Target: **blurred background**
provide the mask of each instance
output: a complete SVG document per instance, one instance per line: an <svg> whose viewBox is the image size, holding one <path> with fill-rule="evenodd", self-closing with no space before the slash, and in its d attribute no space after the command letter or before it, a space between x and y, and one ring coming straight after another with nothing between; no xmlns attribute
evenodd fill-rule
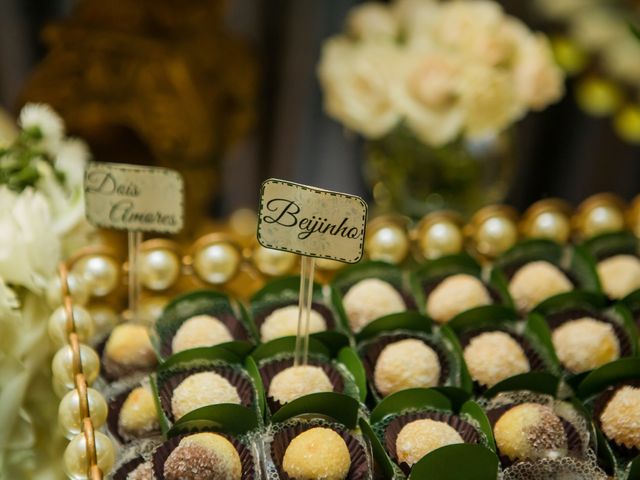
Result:
<svg viewBox="0 0 640 480"><path fill-rule="evenodd" d="M63 116L71 133L87 139L96 160L166 165L181 169L190 185L193 206L221 216L240 206L256 206L259 183L271 175L372 198L372 183L365 178L365 142L323 112L323 96L316 72L324 40L342 31L348 11L360 2L352 0L186 0L121 0L117 2L62 0L0 0L0 103L12 115L27 101L50 102ZM600 2L592 0L503 1L504 8L534 29L549 33L569 75L564 98L542 112L530 113L514 128L515 139L505 200L521 210L542 197L557 196L576 204L592 193L611 190L628 200L640 191L640 123L635 85L605 67L597 46L580 44L581 28L591 28L587 36L595 39L607 25L598 9L604 4L614 5L618 31L630 34L624 18L633 19L639 7L632 2ZM586 18L597 17L590 25L572 25L565 15L578 5ZM640 64L633 48L621 54L629 64Z"/></svg>

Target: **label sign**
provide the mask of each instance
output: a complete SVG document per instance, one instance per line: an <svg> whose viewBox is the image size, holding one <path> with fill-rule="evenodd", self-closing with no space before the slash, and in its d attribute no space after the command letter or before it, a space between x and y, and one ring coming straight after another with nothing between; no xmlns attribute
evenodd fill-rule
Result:
<svg viewBox="0 0 640 480"><path fill-rule="evenodd" d="M182 177L178 172L164 168L111 163L93 162L86 168L84 188L87 218L94 226L132 231L144 231L168 233L177 233L182 229L184 210L184 185Z"/></svg>
<svg viewBox="0 0 640 480"><path fill-rule="evenodd" d="M367 214L367 205L360 197L311 187L277 179L269 179L262 184L260 200L258 231L258 242L265 247L310 256L336 260L348 263L356 263L362 258Z"/></svg>

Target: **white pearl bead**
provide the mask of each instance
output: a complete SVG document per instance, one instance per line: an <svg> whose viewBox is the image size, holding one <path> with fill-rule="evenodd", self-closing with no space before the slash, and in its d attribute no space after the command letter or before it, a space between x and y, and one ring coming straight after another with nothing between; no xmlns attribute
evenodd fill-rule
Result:
<svg viewBox="0 0 640 480"><path fill-rule="evenodd" d="M139 270L141 283L148 289L158 291L165 290L173 285L179 277L181 264L179 258L173 251L166 249L156 249L141 253L139 264Z"/></svg>
<svg viewBox="0 0 640 480"><path fill-rule="evenodd" d="M463 236L459 227L453 223L448 221L441 221L430 226L421 238L419 238L419 243L422 255L428 259L434 259L442 256L459 253L463 247Z"/></svg>
<svg viewBox="0 0 640 480"><path fill-rule="evenodd" d="M253 252L253 259L254 263L260 272L267 275L274 276L283 275L288 272L294 267L296 260L296 256L290 252L282 251L266 248L260 245Z"/></svg>
<svg viewBox="0 0 640 480"><path fill-rule="evenodd" d="M53 359L52 366L53 376L62 382L68 388L74 388L73 361L73 352L70 345L67 345L58 350ZM92 349L86 345L80 344L80 359L83 373L88 384L92 384L98 376L100 368L100 360L98 354Z"/></svg>
<svg viewBox="0 0 640 480"><path fill-rule="evenodd" d="M74 304L79 305L85 305L89 299L89 292L86 286L76 275L69 273L67 278L67 282L70 294ZM52 309L60 306L63 302L60 276L56 276L52 278L47 287L46 294L47 300Z"/></svg>
<svg viewBox="0 0 640 480"><path fill-rule="evenodd" d="M49 319L48 326L49 336L57 347L64 345L68 343L67 321L66 309L61 305L52 313ZM91 317L87 310L82 307L74 305L72 308L76 333L80 341L86 343L90 341L94 334L94 325Z"/></svg>
<svg viewBox="0 0 640 480"><path fill-rule="evenodd" d="M206 246L196 253L193 266L198 276L205 281L212 284L222 284L228 281L234 276L238 269L240 261L240 257L239 253L234 247L227 243L222 242Z"/></svg>
<svg viewBox="0 0 640 480"><path fill-rule="evenodd" d="M372 260L377 260L395 264L400 263L406 257L409 247L409 243L407 235L403 229L396 225L389 225L380 227L368 237L365 247L369 256Z"/></svg>
<svg viewBox="0 0 640 480"><path fill-rule="evenodd" d="M116 261L111 257L104 255L93 255L79 260L73 267L73 272L78 275L84 280L91 295L100 297L105 296L112 292L118 284L119 278L119 267Z"/></svg>
<svg viewBox="0 0 640 480"><path fill-rule="evenodd" d="M102 338L106 335L119 323L120 319L116 311L108 305L104 304L92 304L87 308L94 324L96 338Z"/></svg>
<svg viewBox="0 0 640 480"><path fill-rule="evenodd" d="M78 390L73 389L65 395L59 405L58 414L58 420L67 438L70 438L82 431L82 417L80 409L80 396ZM101 394L92 388L87 388L87 393L90 416L94 428L99 428L105 424L107 418L108 410L107 402Z"/></svg>
<svg viewBox="0 0 640 480"><path fill-rule="evenodd" d="M87 452L87 443L84 435L82 432L71 440L64 453L64 460L65 470L68 476L74 480L84 480L88 478L89 460ZM94 431L97 460L97 464L104 475L110 472L115 462L115 450L112 442L107 436L100 432Z"/></svg>

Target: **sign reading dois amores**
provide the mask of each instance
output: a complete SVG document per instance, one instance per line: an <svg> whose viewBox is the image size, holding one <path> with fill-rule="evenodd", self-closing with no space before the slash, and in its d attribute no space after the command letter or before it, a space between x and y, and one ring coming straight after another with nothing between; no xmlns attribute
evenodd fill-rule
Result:
<svg viewBox="0 0 640 480"><path fill-rule="evenodd" d="M91 162L87 168L84 186L87 218L94 226L132 231L147 231L167 233L178 233L183 226L184 204L184 185L182 177L178 172L164 168L100 162Z"/></svg>
<svg viewBox="0 0 640 480"><path fill-rule="evenodd" d="M262 184L260 200L258 231L258 242L268 248L282 250L307 256L331 259L347 263L356 263L362 258L367 214L367 205L360 197L311 187L278 179L269 179Z"/></svg>

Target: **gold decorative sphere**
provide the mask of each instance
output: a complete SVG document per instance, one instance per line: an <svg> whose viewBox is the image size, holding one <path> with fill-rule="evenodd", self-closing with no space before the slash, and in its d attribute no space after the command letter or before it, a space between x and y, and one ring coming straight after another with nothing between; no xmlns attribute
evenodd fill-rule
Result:
<svg viewBox="0 0 640 480"><path fill-rule="evenodd" d="M561 244L566 243L569 239L571 233L570 208L566 202L558 199L546 199L534 203L525 213L521 222L521 231L526 238L535 238L551 240Z"/></svg>
<svg viewBox="0 0 640 480"><path fill-rule="evenodd" d="M365 241L365 251L370 259L395 264L401 263L406 257L409 250L409 240L406 230L399 224L386 217L380 217L371 222Z"/></svg>
<svg viewBox="0 0 640 480"><path fill-rule="evenodd" d="M56 346L59 347L68 343L67 318L65 307L59 306L51 315L48 324L48 332L50 337ZM95 331L93 321L88 311L84 307L74 305L72 308L75 331L80 341L87 343L92 339Z"/></svg>
<svg viewBox="0 0 640 480"><path fill-rule="evenodd" d="M89 292L86 286L75 274L69 273L67 277L67 283L72 300L75 305L85 305L89 299ZM47 287L46 294L47 300L50 306L53 308L60 306L63 302L61 284L61 278L57 275L52 278Z"/></svg>
<svg viewBox="0 0 640 480"><path fill-rule="evenodd" d="M89 459L87 452L87 442L84 433L80 433L71 440L64 453L63 459L66 473L72 480L83 480L88 479ZM104 434L98 431L94 431L97 461L97 465L105 476L111 471L115 462L115 450L112 441Z"/></svg>
<svg viewBox="0 0 640 480"><path fill-rule="evenodd" d="M584 238L590 238L604 233L620 231L625 228L624 208L625 206L624 201L615 195L607 193L603 193L589 197L579 205L577 212L574 218L575 227Z"/></svg>
<svg viewBox="0 0 640 480"><path fill-rule="evenodd" d="M59 405L58 412L58 421L64 432L66 437L70 438L82 431L82 418L80 404L80 395L77 389L72 389L64 396ZM99 428L106 423L108 411L107 403L103 396L97 391L91 388L87 388L87 395L90 417L94 428Z"/></svg>
<svg viewBox="0 0 640 480"><path fill-rule="evenodd" d="M167 289L174 285L180 275L181 267L181 262L179 256L174 250L167 248L153 248L141 253L138 263L141 284L148 289L155 291L162 291Z"/></svg>
<svg viewBox="0 0 640 480"><path fill-rule="evenodd" d="M204 281L211 284L217 285L226 283L234 277L238 270L240 265L241 257L239 250L230 243L225 241L220 241L207 244L199 249L197 249L193 257L193 267L196 274Z"/></svg>
<svg viewBox="0 0 640 480"><path fill-rule="evenodd" d="M72 267L72 273L77 276L84 282L92 296L101 297L108 295L117 287L120 279L120 267L116 259L108 255L102 254L97 254L93 255L88 255L78 260Z"/></svg>
<svg viewBox="0 0 640 480"><path fill-rule="evenodd" d="M296 264L296 255L292 253L268 248L258 245L253 251L252 256L253 262L257 269L262 273L269 276L280 276L290 272Z"/></svg>
<svg viewBox="0 0 640 480"><path fill-rule="evenodd" d="M495 205L482 208L473 217L467 228L476 250L482 255L490 258L494 258L502 254L514 245L518 239L518 232L516 224L517 215L513 208L502 205Z"/></svg>
<svg viewBox="0 0 640 480"><path fill-rule="evenodd" d="M451 212L438 212L424 216L412 234L417 245L419 259L433 259L448 255L460 253L463 249L464 245L464 237L461 229L462 221L460 217Z"/></svg>
<svg viewBox="0 0 640 480"><path fill-rule="evenodd" d="M66 345L59 349L54 356L52 363L52 371L54 378L58 380L68 388L73 388L74 384L73 359L73 351L71 345ZM100 368L100 360L98 355L93 349L86 345L80 343L80 358L82 371L88 384L92 384L98 376Z"/></svg>

